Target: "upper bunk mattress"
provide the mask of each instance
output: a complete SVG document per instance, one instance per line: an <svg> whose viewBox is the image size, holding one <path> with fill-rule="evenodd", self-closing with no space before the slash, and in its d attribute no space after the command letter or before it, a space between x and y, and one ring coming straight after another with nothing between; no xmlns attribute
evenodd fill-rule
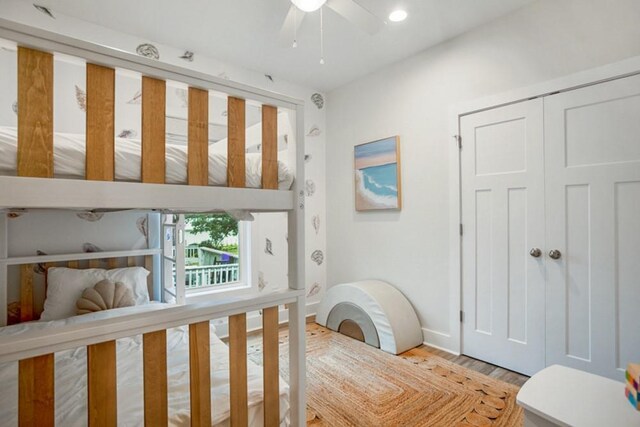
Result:
<svg viewBox="0 0 640 427"><path fill-rule="evenodd" d="M85 179L85 134L54 133L54 177L58 178ZM115 181L141 182L141 141L135 139L115 138ZM187 184L187 146L166 143L166 184ZM17 161L17 129L12 127L0 127L0 175L16 175ZM227 186L227 162L226 143L220 142L211 146L209 150L209 185L216 186ZM262 164L261 155L256 153L246 153L246 188L261 188ZM283 190L289 190L294 180L293 172L285 163L278 160L278 189Z"/></svg>

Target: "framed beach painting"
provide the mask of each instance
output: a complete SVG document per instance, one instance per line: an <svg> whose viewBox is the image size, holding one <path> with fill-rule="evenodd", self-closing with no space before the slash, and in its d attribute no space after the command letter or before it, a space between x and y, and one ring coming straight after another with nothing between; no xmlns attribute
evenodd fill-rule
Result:
<svg viewBox="0 0 640 427"><path fill-rule="evenodd" d="M402 202L401 191L400 158L399 137L396 136L355 146L354 151L355 177L355 203L357 211L381 210L390 209L401 209Z"/></svg>

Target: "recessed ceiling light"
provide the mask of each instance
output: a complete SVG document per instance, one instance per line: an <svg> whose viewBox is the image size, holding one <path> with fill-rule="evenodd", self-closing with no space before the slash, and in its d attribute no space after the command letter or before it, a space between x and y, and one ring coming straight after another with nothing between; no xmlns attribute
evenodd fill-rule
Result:
<svg viewBox="0 0 640 427"><path fill-rule="evenodd" d="M389 20L393 22L399 22L404 21L407 17L408 15L406 11L401 9L400 9L392 11L389 16Z"/></svg>

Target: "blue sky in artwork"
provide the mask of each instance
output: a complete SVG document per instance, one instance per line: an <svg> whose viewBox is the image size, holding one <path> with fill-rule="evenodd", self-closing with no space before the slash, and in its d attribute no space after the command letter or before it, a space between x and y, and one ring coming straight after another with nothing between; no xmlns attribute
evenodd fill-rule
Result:
<svg viewBox="0 0 640 427"><path fill-rule="evenodd" d="M395 137L391 137L386 139L366 144L360 145L355 147L355 158L363 158L376 156L391 153L395 153L396 149L396 141Z"/></svg>

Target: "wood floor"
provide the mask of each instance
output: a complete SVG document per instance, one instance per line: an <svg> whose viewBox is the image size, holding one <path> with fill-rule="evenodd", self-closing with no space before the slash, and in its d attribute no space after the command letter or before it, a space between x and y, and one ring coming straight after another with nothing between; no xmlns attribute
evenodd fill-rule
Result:
<svg viewBox="0 0 640 427"><path fill-rule="evenodd" d="M500 367L495 365L463 355L456 355L428 346L423 345L415 349L425 351L443 358L448 361L491 377L520 387L529 379L529 377Z"/></svg>

